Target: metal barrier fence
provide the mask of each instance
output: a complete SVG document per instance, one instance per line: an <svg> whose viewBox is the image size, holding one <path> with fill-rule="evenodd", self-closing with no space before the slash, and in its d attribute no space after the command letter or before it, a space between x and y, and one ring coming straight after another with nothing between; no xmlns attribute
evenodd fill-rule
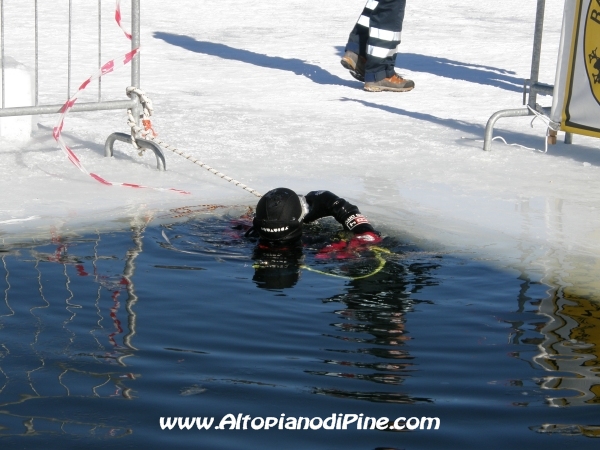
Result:
<svg viewBox="0 0 600 450"><path fill-rule="evenodd" d="M493 128L498 119L508 117L530 116L539 113L543 115L550 115L550 108L540 106L537 102L537 95L543 95L552 96L554 93L554 86L539 82L539 75L545 7L546 0L537 0L536 16L535 25L533 49L530 78L524 82L523 101L525 108L502 110L496 112L489 118L485 129L483 150L490 151L493 138ZM572 144L572 133L565 133L565 144Z"/></svg>
<svg viewBox="0 0 600 450"><path fill-rule="evenodd" d="M55 114L60 112L65 103L53 104L39 104L39 92L40 56L39 52L40 32L38 20L39 16L38 0L34 0L34 50L35 54L34 81L34 106L5 107L6 94L9 88L6 82L6 73L7 59L5 53L5 0L0 0L0 68L2 77L0 117L21 116L44 114ZM74 112L131 109L135 118L139 118L141 110L140 103L136 96L127 100L101 101L102 87L101 82L98 82L98 101L94 102L77 103L70 110ZM72 93L72 84L73 0L68 0L68 45L67 82L65 100L69 98ZM140 6L141 0L131 0L131 49L140 48ZM131 86L140 88L140 56L138 52L131 62ZM101 14L101 0L97 0L98 28L98 67L102 67L101 54L102 35ZM86 8L90 7L90 2L86 2Z"/></svg>

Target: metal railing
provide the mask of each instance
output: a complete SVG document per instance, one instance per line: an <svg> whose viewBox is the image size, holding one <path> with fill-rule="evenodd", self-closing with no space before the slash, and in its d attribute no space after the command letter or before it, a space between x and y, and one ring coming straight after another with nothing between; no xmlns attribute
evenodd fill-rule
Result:
<svg viewBox="0 0 600 450"><path fill-rule="evenodd" d="M39 44L40 30L38 24L39 15L38 0L34 0L35 15L34 22L34 45L35 49L34 78L34 106L5 107L6 91L11 87L6 85L5 25L5 0L0 0L0 68L2 80L1 92L2 96L0 111L0 117L20 116L59 113L64 104L39 104L39 75L40 71L39 60ZM138 98L123 100L101 101L102 87L100 80L98 86L98 102L76 103L70 111L75 112L132 109L134 117L139 118L141 110ZM68 0L68 33L67 94L65 100L71 96L72 75L73 9L73 0ZM131 49L140 47L140 6L141 0L131 0ZM131 62L131 85L140 88L140 56L138 52ZM102 66L101 54L102 34L101 17L102 19L101 0L98 0L98 67ZM90 8L88 3L85 8Z"/></svg>
<svg viewBox="0 0 600 450"><path fill-rule="evenodd" d="M543 107L537 104L537 94L552 96L554 91L554 86L539 82L539 75L545 7L545 0L537 0L536 16L532 60L530 78L524 82L523 103L525 108L502 110L495 112L489 119L486 125L483 150L490 152L493 135L493 129L495 124L498 119L506 117L511 117L528 116L533 115L537 112L549 116L550 108ZM572 133L566 133L564 142L568 144L572 143Z"/></svg>

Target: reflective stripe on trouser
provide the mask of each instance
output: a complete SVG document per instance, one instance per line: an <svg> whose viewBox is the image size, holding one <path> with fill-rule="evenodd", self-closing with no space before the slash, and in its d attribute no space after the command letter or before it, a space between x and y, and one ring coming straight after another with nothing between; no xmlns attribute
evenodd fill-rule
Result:
<svg viewBox="0 0 600 450"><path fill-rule="evenodd" d="M352 31L351 32L346 46L344 51L351 51L361 55L366 56L366 47L369 35L370 19L372 12L377 6L378 2L372 0L368 0Z"/></svg>
<svg viewBox="0 0 600 450"><path fill-rule="evenodd" d="M365 81L378 81L384 78L391 77L395 73L394 66L397 49L400 43L406 0L369 0L364 9L349 37L346 49L367 57Z"/></svg>

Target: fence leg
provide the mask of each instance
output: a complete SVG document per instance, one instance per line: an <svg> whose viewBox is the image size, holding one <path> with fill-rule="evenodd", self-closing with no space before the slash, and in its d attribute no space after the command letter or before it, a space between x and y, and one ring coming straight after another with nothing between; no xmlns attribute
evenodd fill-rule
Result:
<svg viewBox="0 0 600 450"><path fill-rule="evenodd" d="M166 161L163 153L160 147L155 143L151 141L143 139L135 139L138 145L143 148L151 150L154 152L157 159L157 170L166 171ZM107 139L105 143L105 157L112 157L114 154L113 145L116 140L128 143L131 143L131 135L124 133L117 132L111 134Z"/></svg>
<svg viewBox="0 0 600 450"><path fill-rule="evenodd" d="M572 144L573 140L573 133L571 133L567 132L566 134L565 132L565 136L564 143L567 144Z"/></svg>
<svg viewBox="0 0 600 450"><path fill-rule="evenodd" d="M140 32L141 15L140 10L140 0L132 0L131 5L132 16L131 21L132 32L131 49L133 50L140 47L141 43ZM140 53L138 52L131 61L131 85L136 88L141 89L141 66ZM142 107L137 96L133 99L135 102L133 109L132 107L132 111L137 127L141 126Z"/></svg>
<svg viewBox="0 0 600 450"><path fill-rule="evenodd" d="M514 117L527 116L531 114L529 110L525 108L519 109L502 110L495 113L490 117L486 125L483 150L487 151L491 151L491 144L493 136L493 128L495 123L499 118L506 117Z"/></svg>

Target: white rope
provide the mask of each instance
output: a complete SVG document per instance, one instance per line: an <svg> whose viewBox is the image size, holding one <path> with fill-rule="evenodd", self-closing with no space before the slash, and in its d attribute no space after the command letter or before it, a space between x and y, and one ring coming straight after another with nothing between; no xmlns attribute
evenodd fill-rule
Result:
<svg viewBox="0 0 600 450"><path fill-rule="evenodd" d="M200 161L157 138L156 134L150 124L150 118L153 113L152 102L141 89L129 86L126 90L127 95L131 98L134 94L138 96L140 102L143 108L142 119L142 123L149 125L143 128L138 126L131 109L128 109L128 124L131 129L132 143L136 149L140 150L140 155L145 150L138 146L136 139L139 138L150 140L156 143L161 147L171 151L176 154L207 170L217 176L249 192L258 197L262 197L262 194L253 189Z"/></svg>
<svg viewBox="0 0 600 450"><path fill-rule="evenodd" d="M558 131L560 126L560 122L556 122L552 120L547 116L537 111L530 106L528 104L527 107L535 116L532 120L531 122L531 126L533 129L533 123L537 117L538 118L539 118L546 123L548 127L556 131Z"/></svg>
<svg viewBox="0 0 600 450"><path fill-rule="evenodd" d="M541 152L541 150L524 146L520 144L513 143L509 144L502 136L496 136L492 138L492 141L498 140L502 141L505 145L517 147L529 150ZM483 144L484 140L483 139L469 138L461 135L461 139L466 140L468 140L476 142L482 142Z"/></svg>
<svg viewBox="0 0 600 450"><path fill-rule="evenodd" d="M543 153L547 153L548 149L548 138L550 135L550 130L558 131L560 123L553 121L548 117L535 110L531 106L527 105L527 107L534 116L530 124L531 128L533 128L533 124L536 119L541 119L546 125L546 131L545 148Z"/></svg>

